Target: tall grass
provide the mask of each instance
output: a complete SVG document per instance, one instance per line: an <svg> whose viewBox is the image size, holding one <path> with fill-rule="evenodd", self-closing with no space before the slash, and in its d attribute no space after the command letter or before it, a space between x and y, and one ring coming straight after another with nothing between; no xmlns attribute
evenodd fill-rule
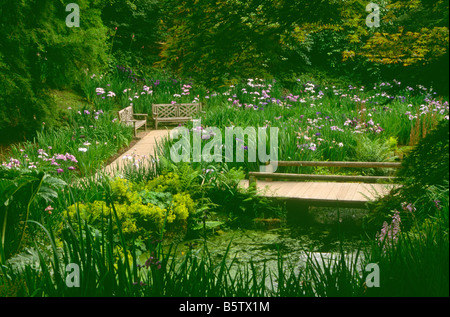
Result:
<svg viewBox="0 0 450 317"><path fill-rule="evenodd" d="M100 110L96 111L85 109L74 109L69 110L66 126L60 128L44 129L38 133L33 141L28 141L23 144L12 146L9 152L9 157L19 160L22 167L37 168L53 174L57 173L69 182L73 179L70 175L75 174L82 177L91 175L120 150L128 145L133 138L133 129L119 123L116 114ZM62 156L66 156L63 160Z"/></svg>
<svg viewBox="0 0 450 317"><path fill-rule="evenodd" d="M211 91L191 81L174 79L165 74L153 74L134 82L130 82L123 92L125 78L118 72L101 80L91 79L106 90L112 89L117 95L113 99L120 108L132 104L137 112L152 114L152 103L191 102L203 102L203 111L197 115L204 128L217 127L223 132L226 127L275 127L279 129L278 151L280 160L307 160L354 161L362 158L357 148L368 138L372 143L374 152L380 150L389 139L396 139L399 146L415 143L437 121L448 118L448 101L437 98L434 92L421 86L411 87L393 81L379 84L372 87L337 87L309 81L300 80L288 90L276 81L253 79L244 80L232 86L224 87ZM239 165L248 170L259 170L259 163L246 162ZM290 167L279 170L289 172L315 172L310 168L302 169ZM108 98L102 99L105 95L99 95L96 102L99 108Z"/></svg>
<svg viewBox="0 0 450 317"><path fill-rule="evenodd" d="M377 240L349 254L342 249L334 255L312 254L305 250L305 263L278 251L276 268L255 262L240 263L230 256L231 241L223 254L219 257L209 251L205 240L204 246L198 249L190 248L183 254L178 251L176 245L165 245L163 234L148 240L148 252L145 257L139 256L135 245L127 242L120 229L121 225L113 204L111 204L112 211L100 228L95 229L78 219L76 225L64 219L61 235L57 236L49 217L45 223L29 222L42 233L29 254L14 258L2 265L0 279L0 294L12 296L123 296L139 297L143 296L172 297L293 297L404 296L448 296L448 229L437 223L431 223L422 231L404 233L392 248L383 248ZM380 287L367 287L366 281L368 274L365 270L367 263L378 263L380 270ZM67 281L74 282L70 264L76 263L80 267L79 287L69 287ZM71 190L72 203L80 200ZM110 190L105 182L105 194L110 197ZM448 214L448 204L441 211ZM116 236L113 228L119 228Z"/></svg>
<svg viewBox="0 0 450 317"><path fill-rule="evenodd" d="M42 212L45 201L35 202L31 206L25 199L22 205L36 208L42 217L24 218L30 229L28 248L5 263L3 255L0 277L0 295L13 296L250 296L448 296L448 199L440 205L440 212L417 228L401 234L395 246L386 249L376 241L350 254L341 250L335 257L315 256L305 249L306 265L300 265L299 261L279 252L276 269L252 262L240 263L230 256L231 242L223 255L219 258L208 250L206 240L203 248L189 251L181 256L175 246L166 248L164 230L154 239L148 239L148 256L143 258L135 243L125 240L106 176L102 178L66 179L71 186L63 188L51 205L62 210L77 203L106 200L111 211L98 228L92 227L78 216L76 224L60 215L45 216ZM322 87L309 83L300 82L289 91L272 81L245 82L213 92L189 82L175 80L167 76L130 82L127 74L119 71L110 77L95 76L86 82L85 91L98 110L85 109L74 110L69 114L70 125L64 129L39 132L35 142L28 142L22 147L13 147L12 154L26 167L54 154L76 154L78 172L75 176L92 176L103 162L131 140L132 130L113 122L114 111L133 102L137 112L151 113L151 103L190 102L194 99L205 103L205 110L200 115L203 127L279 127L279 160L322 160L391 159L391 147L385 145L391 136L404 146L424 133L437 117L440 121L448 115L448 103L433 101L428 93L413 94L401 89L404 98L394 98L379 86L373 89ZM230 164L227 171L222 164L201 162L193 167L195 171L204 170L199 176L205 189L200 194L203 198L214 197L228 207L239 201L236 185L242 172L237 169L256 170L259 163ZM166 165L162 159L142 169L128 168L123 173L129 180L145 182L157 176ZM366 263L378 263L381 275L381 288L368 288L364 281L368 274L363 270ZM80 267L80 287L68 287L66 278L70 276L66 269L72 262ZM160 157L169 157L171 141L167 140L159 145ZM49 162L38 166L48 173L63 175ZM248 210L257 205L248 196L245 200ZM415 127L413 121L416 113L424 119ZM98 109L111 110L104 117ZM202 236L206 239L206 226L204 221ZM7 200L2 195L0 201L4 206ZM97 88L102 88L105 92L96 94ZM271 97L262 99L263 91ZM110 90L116 94L107 96Z"/></svg>

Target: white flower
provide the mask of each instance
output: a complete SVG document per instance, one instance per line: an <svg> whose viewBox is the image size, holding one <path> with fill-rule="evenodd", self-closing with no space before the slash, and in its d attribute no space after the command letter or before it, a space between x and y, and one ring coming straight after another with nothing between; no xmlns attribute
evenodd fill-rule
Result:
<svg viewBox="0 0 450 317"><path fill-rule="evenodd" d="M81 152L87 152L88 149L86 148L78 148L78 151Z"/></svg>

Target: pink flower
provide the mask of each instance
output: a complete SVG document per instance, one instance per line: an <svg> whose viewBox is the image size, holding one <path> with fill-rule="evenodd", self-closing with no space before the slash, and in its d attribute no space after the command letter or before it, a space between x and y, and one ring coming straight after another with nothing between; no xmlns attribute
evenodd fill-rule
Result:
<svg viewBox="0 0 450 317"><path fill-rule="evenodd" d="M46 207L44 211L49 212L47 213L52 214L52 211L55 209L50 205L47 207Z"/></svg>
<svg viewBox="0 0 450 317"><path fill-rule="evenodd" d="M379 233L377 233L376 237L380 246L383 245L383 251L386 252L386 248L393 248L397 242L401 231L401 222L400 213L396 210L394 210L394 214L392 217L391 224L389 224L385 221L383 224L382 228Z"/></svg>
<svg viewBox="0 0 450 317"><path fill-rule="evenodd" d="M60 166L60 164L55 161L54 162L54 158L53 160L52 158L51 165L58 166Z"/></svg>
<svg viewBox="0 0 450 317"><path fill-rule="evenodd" d="M62 173L65 171L63 169L59 168L58 170L57 168L57 173Z"/></svg>

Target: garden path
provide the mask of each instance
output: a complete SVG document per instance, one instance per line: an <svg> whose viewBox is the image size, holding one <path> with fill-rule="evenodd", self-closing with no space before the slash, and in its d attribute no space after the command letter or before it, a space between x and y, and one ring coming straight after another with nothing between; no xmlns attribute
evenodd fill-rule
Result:
<svg viewBox="0 0 450 317"><path fill-rule="evenodd" d="M156 155L156 146L158 142L169 136L170 130L166 129L167 130L152 130L148 132L142 132L138 134L139 141L126 152L121 155L115 160L105 168L105 172L109 174L115 174L119 173L123 170L125 166L130 166L130 161L138 165L136 166L146 166L148 162L148 158Z"/></svg>
<svg viewBox="0 0 450 317"><path fill-rule="evenodd" d="M315 182L271 181L266 181L258 180L257 187L259 194L266 197L294 200L313 205L326 206L359 207L364 207L367 202L381 196L388 194L391 189L399 185L387 184L342 183L330 182ZM125 166L130 166L130 162L135 163L140 167L146 166L149 156L156 156L156 144L166 137L169 137L170 130L167 129L163 130L152 130L148 132L138 134L139 141L126 152L121 155L104 169L107 173L116 175L121 173ZM244 180L240 183L242 188L248 188L248 180Z"/></svg>

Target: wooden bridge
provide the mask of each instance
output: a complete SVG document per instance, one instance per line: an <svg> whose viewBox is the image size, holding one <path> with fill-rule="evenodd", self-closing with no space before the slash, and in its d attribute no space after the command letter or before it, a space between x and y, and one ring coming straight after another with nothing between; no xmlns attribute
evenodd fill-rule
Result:
<svg viewBox="0 0 450 317"><path fill-rule="evenodd" d="M259 194L263 196L293 201L315 206L365 207L368 201L387 194L393 188L399 186L395 184L395 178L387 176L363 176L331 175L301 174L273 173L270 164L266 166L266 172L249 172L249 180L241 181L241 187L246 188L255 181ZM107 167L106 171L111 174L118 174L129 164L134 162L141 166L146 165L145 157L155 156L156 144L169 135L169 130L154 130L147 133L140 134L141 140ZM343 162L285 161L278 161L276 166L290 166L296 167L307 166L320 167L379 168L401 168L401 163L387 162Z"/></svg>
<svg viewBox="0 0 450 317"><path fill-rule="evenodd" d="M388 194L394 188L400 186L395 183L395 177L383 176L363 176L331 175L301 174L274 173L270 171L270 165L267 165L269 171L265 172L249 172L249 179L241 183L242 187L247 188L250 183L256 183L257 190L261 196L300 202L312 206L327 206L357 208L363 208L370 201ZM364 168L401 168L401 163L387 162L347 162L279 161L277 166L316 166L339 167Z"/></svg>

